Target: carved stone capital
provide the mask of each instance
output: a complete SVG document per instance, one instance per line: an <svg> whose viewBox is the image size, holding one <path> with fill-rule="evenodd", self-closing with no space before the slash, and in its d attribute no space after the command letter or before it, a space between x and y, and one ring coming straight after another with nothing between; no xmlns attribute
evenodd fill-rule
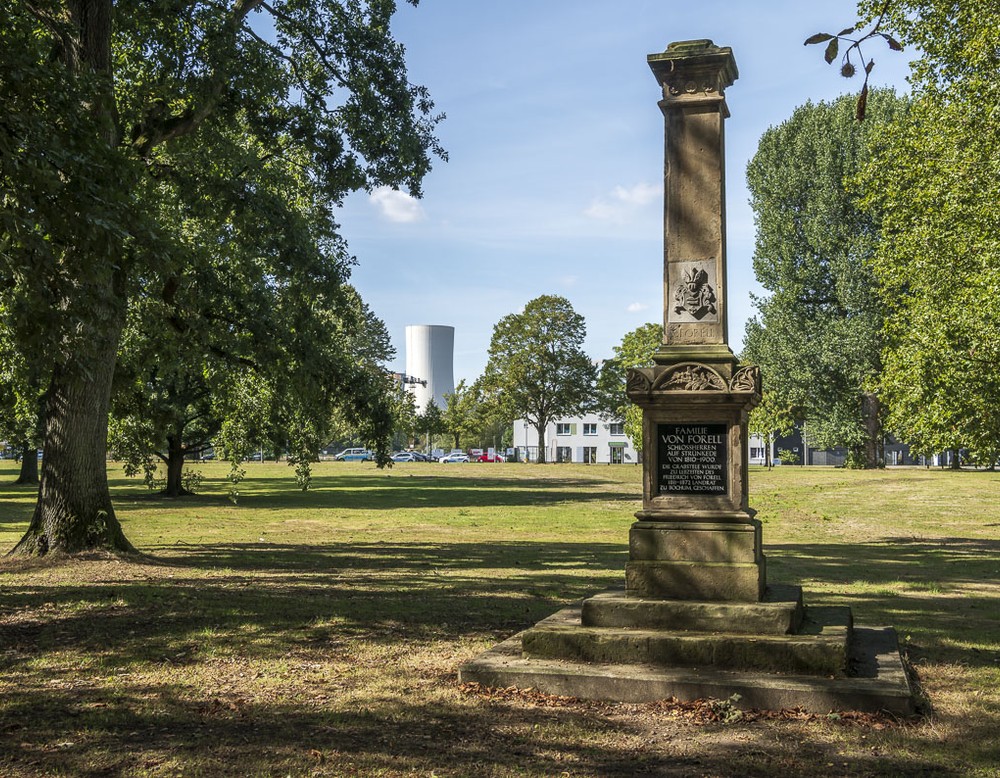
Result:
<svg viewBox="0 0 1000 778"><path fill-rule="evenodd" d="M697 402L703 402L706 395L716 397L720 400L735 400L741 405L752 407L759 402L761 390L760 368L756 366L744 366L737 369L729 379L729 372L722 374L715 366L692 361L685 361L651 368L638 368L627 371L626 392L631 401L643 406L667 401L673 403L682 400L686 396Z"/></svg>
<svg viewBox="0 0 1000 778"><path fill-rule="evenodd" d="M649 55L647 61L663 91L663 96L666 101L695 97L713 97L721 99L725 89L737 79L738 73L732 51L729 47L717 47L710 39L672 42L663 53Z"/></svg>

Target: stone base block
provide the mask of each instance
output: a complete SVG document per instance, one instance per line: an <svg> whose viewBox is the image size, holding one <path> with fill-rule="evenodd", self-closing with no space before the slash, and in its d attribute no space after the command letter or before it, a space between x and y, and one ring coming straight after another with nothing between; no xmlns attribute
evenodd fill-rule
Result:
<svg viewBox="0 0 1000 778"><path fill-rule="evenodd" d="M846 711L886 712L903 716L915 713L914 700L899 652L895 631L890 628L862 628L854 627L849 650L849 676L838 678L784 675L721 670L713 668L666 668L647 665L604 665L556 660L527 659L522 656L521 635L516 635L459 668L459 681L493 687L533 688L547 694L632 703L650 702L673 698L683 701L708 698L728 699L736 693L741 697L735 704L741 708L776 709L800 707L815 713Z"/></svg>
<svg viewBox="0 0 1000 778"><path fill-rule="evenodd" d="M629 556L631 560L688 561L740 563L753 563L757 561L761 546L761 524L755 520L744 524L724 523L690 522L636 521L629 531Z"/></svg>
<svg viewBox="0 0 1000 778"><path fill-rule="evenodd" d="M582 625L589 627L614 627L737 633L759 635L770 635L792 633L798 630L803 618L802 591L799 586L767 585L764 598L761 602L715 602L651 599L626 596L624 591L606 592L584 600L582 610Z"/></svg>
<svg viewBox="0 0 1000 778"><path fill-rule="evenodd" d="M725 600L741 602L757 602L763 598L765 583L765 571L764 556L760 555L758 563L695 562L683 561L676 562L635 560L626 563L626 589L629 596L635 597L692 600Z"/></svg>
<svg viewBox="0 0 1000 778"><path fill-rule="evenodd" d="M850 610L846 608L811 609L800 635L753 635L729 633L685 632L663 630L581 626L580 610L566 609L544 620L522 633L522 651L526 658L557 659L595 663L626 664L647 664L682 667L709 667L726 669L844 676L847 670L847 649L851 628Z"/></svg>

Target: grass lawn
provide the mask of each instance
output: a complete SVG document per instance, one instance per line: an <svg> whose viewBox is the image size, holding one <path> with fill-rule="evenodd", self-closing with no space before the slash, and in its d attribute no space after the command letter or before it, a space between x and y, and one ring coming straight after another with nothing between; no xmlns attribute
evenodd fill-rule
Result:
<svg viewBox="0 0 1000 778"><path fill-rule="evenodd" d="M175 501L154 497L114 466L110 472L119 518L143 557L126 560L93 556L68 560L0 560L0 776L496 776L773 775L998 776L1000 764L1000 474L902 469L877 473L792 467L751 471L751 501L763 522L769 581L803 584L808 605L849 604L861 624L895 626L933 711L909 723L840 716L748 716L726 723L707 706L604 704L505 692L486 694L456 684L458 665L559 608L623 581L628 527L639 504L640 470L632 466L400 464L385 472L363 463L320 463L311 492L299 493L285 464L248 463L239 506L227 501L223 463L198 466L207 478L198 497ZM26 526L34 500L33 489L8 485L16 475L12 462L0 464L0 548L12 548Z"/></svg>

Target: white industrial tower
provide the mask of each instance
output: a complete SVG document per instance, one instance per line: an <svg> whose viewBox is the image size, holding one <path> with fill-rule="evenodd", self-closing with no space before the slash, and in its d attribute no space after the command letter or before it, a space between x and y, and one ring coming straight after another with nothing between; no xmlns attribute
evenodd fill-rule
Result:
<svg viewBox="0 0 1000 778"><path fill-rule="evenodd" d="M440 410L446 406L445 395L455 393L453 364L454 346L454 327L441 325L411 325L406 327L406 373L410 390L414 397L417 411L422 413L432 399Z"/></svg>

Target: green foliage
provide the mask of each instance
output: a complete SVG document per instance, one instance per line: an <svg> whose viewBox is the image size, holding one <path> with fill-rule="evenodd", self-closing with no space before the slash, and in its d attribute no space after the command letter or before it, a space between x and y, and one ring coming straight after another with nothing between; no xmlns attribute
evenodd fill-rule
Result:
<svg viewBox="0 0 1000 778"><path fill-rule="evenodd" d="M877 466L877 407L866 396L881 370L880 337L884 314L868 263L881 237L879 212L863 212L848 184L869 158L878 153L878 145L887 125L901 115L906 105L890 92L874 92L869 102L869 119L861 125L855 121L851 97L843 97L832 103L807 104L797 109L789 120L765 133L746 173L757 224L754 270L769 294L755 301L760 315L748 323L743 358L762 367L766 392L772 397L762 414L791 413L808 424L813 442L822 447L842 445L867 455L869 466Z"/></svg>
<svg viewBox="0 0 1000 778"><path fill-rule="evenodd" d="M636 451L642 451L642 410L630 402L625 392L628 369L654 366L653 356L663 343L663 328L661 323L647 323L624 335L620 344L614 347L614 357L602 364L597 381L597 394L600 414L606 419L620 419L624 421L624 428Z"/></svg>
<svg viewBox="0 0 1000 778"><path fill-rule="evenodd" d="M779 449L778 454L779 462L784 465L800 464L800 460L799 456L796 452L786 449Z"/></svg>
<svg viewBox="0 0 1000 778"><path fill-rule="evenodd" d="M474 389L467 387L463 378L456 386L454 392L445 395L445 407L441 413L441 429L452 437L453 448L460 448L463 437L472 433L477 427L478 408Z"/></svg>
<svg viewBox="0 0 1000 778"><path fill-rule="evenodd" d="M402 49L389 32L396 2L358 3L348 0L277 0L270 2L113 3L109 0L41 1L0 5L0 306L6 352L27 358L34 381L14 384L26 407L47 386L47 397L92 396L94 410L78 402L50 404L42 492L54 497L40 506L36 531L69 521L84 528L53 533L61 537L92 535L85 525L116 527L105 483L84 477L87 465L63 453L67 437L103 463L102 425L86 421L106 414L115 349L123 329L126 397L118 407L123 417L151 414L146 427L133 420L119 425L137 462L162 442L167 416L173 425L194 413L216 427L231 452L246 450L253 434L288 440L299 480L304 484L332 407L338 406L385 463L392 424L391 391L381 363L388 353L384 330L346 284L351 260L337 234L332 212L348 192L384 185L405 188L417 196L433 154L444 155L432 133L437 118L425 89L408 83ZM164 343L166 327L177 336L162 370L151 378L147 356ZM54 466L82 469L52 482ZM255 31L270 26L274 34L265 39ZM245 396L249 383L260 393L251 400Z"/></svg>
<svg viewBox="0 0 1000 778"><path fill-rule="evenodd" d="M782 404L782 400L777 393L765 389L760 402L749 414L748 423L748 430L750 434L759 435L764 443L765 453L765 464L770 467L772 444L776 436L790 434L794 427L795 419L791 409L786 405Z"/></svg>
<svg viewBox="0 0 1000 778"><path fill-rule="evenodd" d="M979 461L995 462L1000 448L1000 382L996 369L1000 355L1000 241L996 205L1000 198L1000 128L995 107L1000 103L1000 7L966 0L934 2L892 2L888 23L902 41L921 53L912 66L913 109L885 135L882 153L867 166L860 180L866 192L865 207L883 214L884 239L873 257L873 268L887 313L885 332L884 369L880 386L889 406L887 425L919 452L930 453L966 445ZM865 2L861 9L871 12L874 4Z"/></svg>
<svg viewBox="0 0 1000 778"><path fill-rule="evenodd" d="M593 388L597 370L582 349L586 329L583 317L576 313L567 299L559 296L544 295L530 301L521 313L510 314L495 325L489 349L489 359L480 383L486 401L496 412L510 419L526 418L538 431L539 460L544 462L544 430L549 422L559 417L582 414L593 404Z"/></svg>
<svg viewBox="0 0 1000 778"><path fill-rule="evenodd" d="M421 434L426 435L426 447L429 449L433 448L433 444L434 436L444 433L446 431L441 410L432 398L423 411L416 416L416 430Z"/></svg>

